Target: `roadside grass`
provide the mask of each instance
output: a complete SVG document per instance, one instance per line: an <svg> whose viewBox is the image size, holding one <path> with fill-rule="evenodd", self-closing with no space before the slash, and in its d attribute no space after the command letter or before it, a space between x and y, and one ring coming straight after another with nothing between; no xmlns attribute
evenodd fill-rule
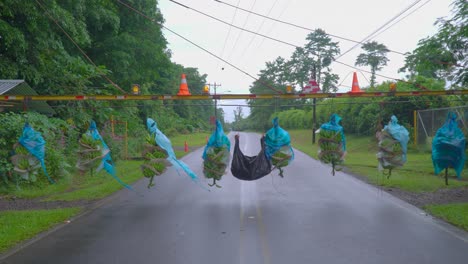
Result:
<svg viewBox="0 0 468 264"><path fill-rule="evenodd" d="M444 220L467 231L468 231L468 203L454 203L456 204L438 205L428 205L423 208L428 211L433 215L439 217Z"/></svg>
<svg viewBox="0 0 468 264"><path fill-rule="evenodd" d="M0 212L0 253L5 251L20 242L35 236L41 232L50 228L57 224L62 222L79 213L81 209L79 208L63 208L65 209L42 210L18 211L6 211Z"/></svg>
<svg viewBox="0 0 468 264"><path fill-rule="evenodd" d="M8 186L8 188L3 189L2 192L5 196L9 197L13 197L31 199L39 197L46 196L56 193L64 192L70 187L71 181L70 179L64 179L59 181L54 184L50 184L49 182L44 181L39 183L35 183L29 186L15 187L17 186Z"/></svg>
<svg viewBox="0 0 468 264"><path fill-rule="evenodd" d="M205 146L207 142L206 141L210 136L211 134L207 132L201 132L199 133L195 133L183 135L178 135L171 138L170 139L175 152L177 158L179 159L183 157L189 153L184 151L184 145L186 141L189 147L189 150Z"/></svg>
<svg viewBox="0 0 468 264"><path fill-rule="evenodd" d="M347 154L345 158L344 166L348 168L350 172L364 176L372 183L376 185L388 187L394 187L413 192L428 192L435 191L442 188L455 188L464 186L468 186L468 171L464 170L462 174L462 180L457 180L453 170L449 170L449 185L445 186L444 174L442 173L438 176L434 176L431 154L428 152L420 152L410 147L407 157L407 162L403 167L392 170L392 174L389 178L377 169L378 163L376 156L377 150L377 141L370 137L346 135L347 147ZM312 145L312 130L293 130L289 132L292 138L293 147L294 147L317 160L318 144Z"/></svg>
<svg viewBox="0 0 468 264"><path fill-rule="evenodd" d="M57 201L94 200L103 198L123 188L115 179L103 170L94 175L87 174L82 176L78 175L74 177L81 177L72 188L72 191L63 192L61 193L56 193L44 199L43 201ZM143 177L142 173L140 169L141 161L126 161L122 160L117 162L116 166L117 170L117 176L125 183L130 185L139 179Z"/></svg>
<svg viewBox="0 0 468 264"><path fill-rule="evenodd" d="M312 142L312 130L291 130L289 131L288 131L291 137L292 146L300 151L305 153L315 159L318 159L318 145L317 143L313 145ZM317 142L318 141L318 137L317 136L316 141Z"/></svg>
<svg viewBox="0 0 468 264"><path fill-rule="evenodd" d="M200 147L206 145L206 139L210 137L211 133L205 132L201 132L199 133L194 133L182 135L178 135L170 138L171 142L174 148L175 147L182 148L183 150L185 140L190 148L196 147Z"/></svg>

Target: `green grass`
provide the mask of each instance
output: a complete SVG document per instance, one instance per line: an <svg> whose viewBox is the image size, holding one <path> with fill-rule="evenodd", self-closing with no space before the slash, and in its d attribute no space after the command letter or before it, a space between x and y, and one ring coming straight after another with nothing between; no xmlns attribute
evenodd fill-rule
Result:
<svg viewBox="0 0 468 264"><path fill-rule="evenodd" d="M0 252L3 252L20 242L29 239L61 222L66 220L80 212L81 208L66 208L64 209L42 210L20 211L6 211L0 212Z"/></svg>
<svg viewBox="0 0 468 264"><path fill-rule="evenodd" d="M318 144L312 144L312 130L290 130L292 131L288 131L291 137L292 146L297 149L316 159L318 159ZM317 142L318 141L318 137L317 136L316 141Z"/></svg>
<svg viewBox="0 0 468 264"><path fill-rule="evenodd" d="M416 192L428 192L435 191L442 188L452 188L468 186L468 170L463 171L461 181L456 179L453 170L449 170L449 186L445 185L443 173L438 176L434 175L431 157L431 154L427 152L419 152L410 146L410 150L407 156L407 162L402 168L394 169L389 179L377 170L378 162L376 157L377 149L377 141L370 137L347 135L346 139L347 143L347 153L344 164L351 172L367 177L370 182L377 185L388 187L396 187L407 191ZM294 147L314 158L317 158L318 144L314 145L311 144L312 132L309 130L293 130L289 132L292 138L293 147Z"/></svg>
<svg viewBox="0 0 468 264"><path fill-rule="evenodd" d="M76 190L62 193L57 193L45 199L45 201L52 201L59 200L63 201L84 200L94 200L103 198L123 188L116 180L103 170L93 176L87 175L80 176L78 175L74 177L81 177L81 179L77 181L73 187ZM117 164L117 176L124 182L130 185L139 179L143 177L143 175L140 169L141 161L119 161Z"/></svg>
<svg viewBox="0 0 468 264"><path fill-rule="evenodd" d="M190 148L197 147L205 146L206 144L206 139L210 137L211 133L206 132L202 132L200 133L194 133L183 135L178 135L170 138L171 142L174 148L175 147L182 148L183 150L185 140Z"/></svg>
<svg viewBox="0 0 468 264"><path fill-rule="evenodd" d="M24 186L17 188L14 185L8 186L8 188L3 189L1 193L7 196L30 199L45 196L51 195L52 194L66 191L70 186L70 179L64 179L54 184L51 184L45 181L40 183L36 183L30 186Z"/></svg>
<svg viewBox="0 0 468 264"><path fill-rule="evenodd" d="M432 214L465 230L468 231L468 203L456 203L458 204L438 205L429 205L424 208Z"/></svg>

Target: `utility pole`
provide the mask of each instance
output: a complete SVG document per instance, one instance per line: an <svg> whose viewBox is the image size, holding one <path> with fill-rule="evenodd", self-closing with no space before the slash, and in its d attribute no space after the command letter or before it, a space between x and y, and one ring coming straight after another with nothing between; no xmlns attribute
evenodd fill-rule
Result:
<svg viewBox="0 0 468 264"><path fill-rule="evenodd" d="M313 98L313 118L312 135L312 144L315 144L316 140L316 133L315 135L316 127L316 98ZM315 64L312 70L312 77L315 81L316 79L316 67Z"/></svg>
<svg viewBox="0 0 468 264"><path fill-rule="evenodd" d="M218 117L217 116L217 96L216 96L217 94L216 89L217 87L221 87L221 84L217 84L215 81L214 84L212 84L208 83L207 85L211 88L212 85L214 89L215 108L215 112L214 110L215 116L216 121Z"/></svg>

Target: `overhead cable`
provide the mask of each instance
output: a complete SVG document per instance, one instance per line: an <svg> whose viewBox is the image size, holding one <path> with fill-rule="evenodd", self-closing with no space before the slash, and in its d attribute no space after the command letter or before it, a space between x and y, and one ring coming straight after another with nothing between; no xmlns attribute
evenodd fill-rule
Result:
<svg viewBox="0 0 468 264"><path fill-rule="evenodd" d="M215 1L224 4L233 8L236 8L242 11L250 13L270 20L284 24L301 29L309 31L314 31L314 29L298 25L293 23L278 19L274 18L244 9L222 1L220 0L213 0ZM356 43L361 44L361 42L347 38L328 33L324 33L328 36L347 41ZM388 50L391 52L402 55L405 55L405 53L397 51L392 50Z"/></svg>
<svg viewBox="0 0 468 264"><path fill-rule="evenodd" d="M346 51L340 54L336 59L338 59L340 58L365 42L373 38L372 37L372 36L377 33L386 26L392 22L403 14L411 8L422 0L417 0L415 1L407 7L401 11L396 15L386 22L364 38L359 42Z"/></svg>
<svg viewBox="0 0 468 264"><path fill-rule="evenodd" d="M204 13L188 6L173 0L168 0L175 3L183 7L201 14L216 20L222 23L229 24L229 23L217 18L210 15ZM242 29L252 34L255 34L266 37L266 38L283 44L297 48L301 48L300 46L281 40L271 37L267 36L248 30ZM364 70L340 61L337 61L335 58L333 61L351 68L361 71L369 73L373 73L370 71ZM389 77L387 76L375 73L375 76L377 76L392 80L395 80L405 82L407 82L398 78ZM223 59L216 56L218 58L224 61ZM235 27L236 27L240 29L241 28L233 25Z"/></svg>
<svg viewBox="0 0 468 264"><path fill-rule="evenodd" d="M135 8L129 4L124 2L120 0L117 0L119 3L138 14L152 22L156 24L182 39L188 42L198 48L202 50L212 56L218 59L237 70L240 72L261 83L266 87L278 93L283 93L283 92L265 83L259 79L226 60L225 60L212 52L199 45L180 34L170 29L159 22L156 21L151 18L145 14L141 11Z"/></svg>

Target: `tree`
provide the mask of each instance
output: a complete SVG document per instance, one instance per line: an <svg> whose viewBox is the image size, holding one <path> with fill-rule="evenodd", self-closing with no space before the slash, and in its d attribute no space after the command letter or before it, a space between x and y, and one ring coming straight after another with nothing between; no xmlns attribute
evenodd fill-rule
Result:
<svg viewBox="0 0 468 264"><path fill-rule="evenodd" d="M242 122L243 120L243 109L241 106L237 106L235 110L233 110L234 118L234 120L232 124L232 128L235 130L236 130L240 131L244 129L243 126Z"/></svg>
<svg viewBox="0 0 468 264"><path fill-rule="evenodd" d="M381 70L383 66L387 65L388 59L386 55L389 50L386 46L375 41L371 41L373 42L368 42L362 45L362 49L366 52L358 55L355 64L357 66L370 66L371 70L371 76L370 83L371 87L374 87L376 82L376 75L375 77L376 71Z"/></svg>
<svg viewBox="0 0 468 264"><path fill-rule="evenodd" d="M468 51L466 47L468 40L468 2L464 0L455 0L453 3L452 18L442 18L438 19L435 24L440 26L438 32L433 36L420 40L416 49L406 57L404 67L400 71L409 73L409 78L413 78L417 75L434 78L448 80L454 85L465 87L468 83Z"/></svg>
<svg viewBox="0 0 468 264"><path fill-rule="evenodd" d="M333 42L323 29L317 29L307 35L306 40L308 41L303 48L297 48L292 55L290 63L292 70L292 75L298 85L303 88L311 76L313 69L316 71L316 79L323 92L336 91L336 85L339 77L335 74L332 74L330 66L336 55L338 55L340 51L338 44L338 42Z"/></svg>

